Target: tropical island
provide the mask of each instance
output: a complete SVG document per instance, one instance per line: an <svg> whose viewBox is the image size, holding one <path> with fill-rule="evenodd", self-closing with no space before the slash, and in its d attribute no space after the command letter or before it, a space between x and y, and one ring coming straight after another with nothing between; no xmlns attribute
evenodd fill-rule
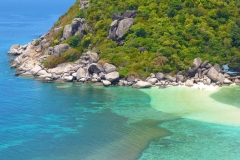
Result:
<svg viewBox="0 0 240 160"><path fill-rule="evenodd" d="M240 69L240 33L239 2L211 1L187 1L175 0L170 2L157 0L151 1L120 1L116 2L108 0L100 1L92 0L88 1L84 0L77 0L73 6L62 16L46 34L24 46L14 45L10 48L9 55L18 56L14 59L11 59L11 68L16 68L16 75L35 77L45 82L58 81L63 81L70 82L74 81L83 82L92 82L98 85L108 86L117 84L123 86L132 86L138 88L146 88L154 85L163 87L181 85L192 86L196 83L201 83L207 85L228 85L233 83L240 84L240 77L227 74L222 72L221 65L226 64L235 69L237 74Z"/></svg>
<svg viewBox="0 0 240 160"><path fill-rule="evenodd" d="M1 143L0 147L1 159L32 159L69 160L74 159L127 160L184 159L215 160L238 159L240 155L239 149L240 139L240 87L234 84L239 84L239 46L238 42L239 26L239 2L233 1L211 1L176 0L172 1L154 0L145 1L141 0L112 1L108 0L68 1L63 0L34 2L28 0L28 4L16 1L15 6L9 1L3 2L9 4L0 21L2 46L0 50L4 55L12 44L20 43L12 46L9 52L12 70L8 69L6 54L2 59L1 73L0 128ZM62 12L58 6L72 6L53 26L49 31L47 26L53 23ZM41 81L36 81L25 77L32 77ZM147 89L136 89L132 87L141 88L152 87ZM22 5L21 10L15 9ZM22 8L27 13L21 13ZM12 77L13 74L21 77ZM41 83L46 82L57 82L55 83ZM32 38L36 38L27 44ZM37 10L32 5L37 6Z"/></svg>

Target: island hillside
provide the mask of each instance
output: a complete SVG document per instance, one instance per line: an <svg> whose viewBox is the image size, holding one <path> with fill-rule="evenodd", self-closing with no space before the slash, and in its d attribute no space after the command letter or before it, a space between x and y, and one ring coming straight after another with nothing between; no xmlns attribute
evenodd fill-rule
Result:
<svg viewBox="0 0 240 160"><path fill-rule="evenodd" d="M90 79L97 82L103 80L107 80L106 85L120 79L128 78L128 82L135 81L135 78L144 79L152 74L150 78L154 78L158 80L166 79L170 81L179 81L184 82L190 77L205 79L207 83L216 82L223 83L225 78L230 76L221 74L221 65L226 64L235 69L240 70L240 1L212 0L174 0L170 1L162 0L121 0L117 1L107 0L77 0L69 10L63 15L59 19L54 25L46 34L24 46L16 45L12 46L8 54L13 55L21 55L12 61L11 68L17 68L16 75L21 75L25 76L30 75L37 76L47 81L62 79L66 81L86 81ZM238 80L239 76L233 80ZM166 74L169 76L162 75L162 73Z"/></svg>

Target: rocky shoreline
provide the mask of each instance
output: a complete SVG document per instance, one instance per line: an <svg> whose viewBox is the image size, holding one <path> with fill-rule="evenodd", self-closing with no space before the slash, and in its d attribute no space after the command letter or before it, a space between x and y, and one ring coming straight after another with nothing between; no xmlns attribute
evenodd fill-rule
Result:
<svg viewBox="0 0 240 160"><path fill-rule="evenodd" d="M12 46L8 52L9 56L18 56L9 60L11 63L11 67L16 69L16 76L34 77L44 82L52 82L56 81L69 82L77 81L78 82L89 82L105 86L117 85L122 86L131 86L135 88L148 88L154 86L158 86L162 88L173 86L183 85L191 87L195 84L200 84L218 86L234 84L240 85L240 76L231 76L225 73L222 73L221 67L217 64L213 65L207 61L203 62L200 58L195 58L193 62L193 66L189 68L186 72L179 72L175 75L166 75L160 72L156 74L150 73L148 78L142 79L132 76L125 78L120 76L115 66L111 64L99 62L99 56L100 52L93 52L92 47L74 62L69 62L60 64L53 68L45 68L43 63L46 58L53 55L56 56L62 56L67 51L72 48L67 44L62 43L69 38L76 35L84 35L85 30L88 25L84 18L74 18L71 24L64 26L54 27L48 32L40 38L22 46L18 44ZM115 15L110 26L108 38L116 41L117 45L124 45L124 41L122 41L125 31L130 29L137 14L136 10L128 10L121 15ZM52 36L54 33L58 33L62 28L63 30L62 36L57 44L59 45L52 46L51 43L53 41ZM86 9L89 5L89 1L84 0L80 0L80 9ZM144 47L139 48L139 52L144 52Z"/></svg>
<svg viewBox="0 0 240 160"><path fill-rule="evenodd" d="M42 63L44 59L53 54L61 54L70 48L70 46L66 44L61 44L54 47L49 47L46 54L42 54L42 45L35 45L37 40L33 40L31 43L21 46L17 44L12 46L8 54L12 56L18 56L11 59L11 67L16 69L15 75L18 76L33 77L38 79L44 82L52 82L56 81L67 82L88 82L95 83L98 85L109 86L113 85L126 86L131 86L135 88L148 88L154 86L158 86L162 88L173 86L184 85L190 87L194 86L194 84L201 84L209 86L218 86L234 84L240 85L240 76L231 76L227 74L223 74L219 65L211 65L208 61L202 62L201 58L195 58L193 62L194 66L188 69L187 73L180 72L173 76L163 74L159 72L158 74L149 73L150 76L144 80L131 76L127 78L120 78L119 74L116 67L112 64L106 63L102 65L99 63L99 57L98 53L90 51L83 54L77 61L73 62L63 63L58 65L54 68L45 68ZM42 41L44 41L44 36L42 36Z"/></svg>

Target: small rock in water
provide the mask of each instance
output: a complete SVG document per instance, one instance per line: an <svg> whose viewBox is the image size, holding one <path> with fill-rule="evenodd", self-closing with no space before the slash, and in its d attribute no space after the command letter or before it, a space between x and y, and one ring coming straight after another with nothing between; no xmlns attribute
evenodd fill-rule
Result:
<svg viewBox="0 0 240 160"><path fill-rule="evenodd" d="M106 86L110 86L111 84L111 82L107 80L102 80L103 85Z"/></svg>

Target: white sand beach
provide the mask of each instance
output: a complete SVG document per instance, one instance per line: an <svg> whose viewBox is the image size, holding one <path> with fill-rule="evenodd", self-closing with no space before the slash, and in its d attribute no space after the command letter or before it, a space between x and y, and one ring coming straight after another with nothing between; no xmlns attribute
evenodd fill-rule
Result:
<svg viewBox="0 0 240 160"><path fill-rule="evenodd" d="M156 87L149 89L143 89L141 90L151 97L151 106L156 109L160 111L184 118L206 122L211 123L226 125L235 126L240 126L240 108L233 106L221 103L211 98L210 95L220 90L219 87L200 85L196 85L190 88L183 86L175 87L171 87L164 89L160 89Z"/></svg>

